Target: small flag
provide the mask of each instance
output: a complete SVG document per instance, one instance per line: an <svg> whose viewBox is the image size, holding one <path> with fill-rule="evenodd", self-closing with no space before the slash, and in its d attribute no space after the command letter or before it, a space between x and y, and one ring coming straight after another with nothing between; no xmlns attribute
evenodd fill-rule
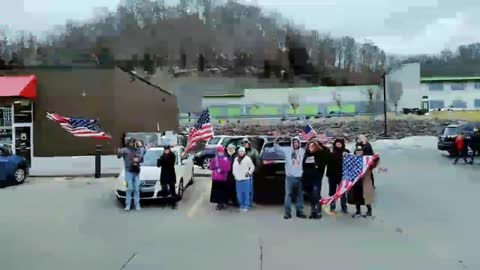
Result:
<svg viewBox="0 0 480 270"><path fill-rule="evenodd" d="M111 139L111 136L102 131L102 130L95 119L65 117L55 113L47 113L47 118L56 122L60 124L61 127L70 133L74 136L79 137L88 137L96 139Z"/></svg>
<svg viewBox="0 0 480 270"><path fill-rule="evenodd" d="M314 138L315 138L317 134L313 128L312 128L310 124L308 124L302 132L301 135L302 139L306 140L304 141L309 141Z"/></svg>
<svg viewBox="0 0 480 270"><path fill-rule="evenodd" d="M210 117L209 110L207 107L202 113L199 119L190 132L187 140L187 144L185 152L183 154L183 158L196 146L198 141L207 141L211 139L214 135L213 128Z"/></svg>
<svg viewBox="0 0 480 270"><path fill-rule="evenodd" d="M346 152L343 159L343 163L342 180L336 191L334 195L320 200L320 205L328 205L340 198L344 194L353 187L356 182L362 178L368 169L373 169L378 164L379 156L378 154L366 156L357 156Z"/></svg>

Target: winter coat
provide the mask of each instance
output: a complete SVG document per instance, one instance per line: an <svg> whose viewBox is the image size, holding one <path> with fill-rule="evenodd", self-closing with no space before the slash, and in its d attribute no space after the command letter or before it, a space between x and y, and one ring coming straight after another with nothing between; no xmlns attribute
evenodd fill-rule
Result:
<svg viewBox="0 0 480 270"><path fill-rule="evenodd" d="M249 179L253 173L255 169L255 167L251 159L251 158L246 155L245 156L239 163L239 157L235 158L233 165L233 174L236 180L239 181Z"/></svg>
<svg viewBox="0 0 480 270"><path fill-rule="evenodd" d="M229 173L231 169L230 158L224 155L218 155L211 159L209 167L212 172L212 181L223 181L221 182L227 181L227 178Z"/></svg>
<svg viewBox="0 0 480 270"><path fill-rule="evenodd" d="M374 152L372 147L370 143L366 142L368 143L364 144L360 142L356 144L356 148L358 146L362 146L363 150L363 154L366 155L374 155Z"/></svg>
<svg viewBox="0 0 480 270"><path fill-rule="evenodd" d="M326 172L327 177L337 180L338 184L342 180L343 166L343 155L346 151L346 153L350 153L351 152L347 149L338 149L334 147L333 151L331 152L329 161L327 166L327 174Z"/></svg>
<svg viewBox="0 0 480 270"><path fill-rule="evenodd" d="M462 151L464 149L465 145L465 141L463 136L457 136L456 141L455 139L455 144L456 148L458 151Z"/></svg>
<svg viewBox="0 0 480 270"><path fill-rule="evenodd" d="M325 169L328 163L329 159L329 154L328 150L323 149L314 153L306 152L304 156L302 164L303 172L302 178L307 186L316 183L320 182L325 172Z"/></svg>
<svg viewBox="0 0 480 270"><path fill-rule="evenodd" d="M164 153L157 161L157 167L161 167L161 169L160 182L163 184L167 184L172 182L176 182L176 176L175 169L176 157L174 153L170 151L169 155Z"/></svg>
<svg viewBox="0 0 480 270"><path fill-rule="evenodd" d="M139 152L137 148L133 147L125 147L120 149L117 155L118 158L123 158L125 170L131 172L139 173L140 169L140 163L141 163L143 159L143 155Z"/></svg>
<svg viewBox="0 0 480 270"><path fill-rule="evenodd" d="M359 179L351 189L347 192L348 203L354 205L372 205L374 198L374 191L372 181L372 173L370 168L366 172L363 178Z"/></svg>

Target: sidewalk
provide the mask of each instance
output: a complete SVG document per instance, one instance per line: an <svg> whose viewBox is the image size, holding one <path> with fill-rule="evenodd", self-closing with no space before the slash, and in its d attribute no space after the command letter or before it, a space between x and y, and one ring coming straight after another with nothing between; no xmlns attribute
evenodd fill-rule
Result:
<svg viewBox="0 0 480 270"><path fill-rule="evenodd" d="M30 176L35 177L54 177L59 176L63 177L74 176L93 176L95 172L95 156L78 156L76 157L34 157L32 161L32 167L30 170ZM102 177L111 176L117 176L122 169L122 161L112 154L108 156L102 156L101 161L101 169Z"/></svg>

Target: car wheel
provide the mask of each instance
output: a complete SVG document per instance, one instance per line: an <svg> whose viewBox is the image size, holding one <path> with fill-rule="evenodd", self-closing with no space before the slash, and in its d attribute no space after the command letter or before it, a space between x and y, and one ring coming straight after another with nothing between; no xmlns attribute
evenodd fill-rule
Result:
<svg viewBox="0 0 480 270"><path fill-rule="evenodd" d="M183 179L181 179L179 185L177 195L177 196L180 201L183 197L184 189L184 184Z"/></svg>
<svg viewBox="0 0 480 270"><path fill-rule="evenodd" d="M208 169L210 164L210 160L212 159L209 158L204 158L202 164L202 168L204 169Z"/></svg>
<svg viewBox="0 0 480 270"><path fill-rule="evenodd" d="M22 168L17 168L14 174L15 183L18 184L22 184L25 180L27 176L26 175L26 170Z"/></svg>

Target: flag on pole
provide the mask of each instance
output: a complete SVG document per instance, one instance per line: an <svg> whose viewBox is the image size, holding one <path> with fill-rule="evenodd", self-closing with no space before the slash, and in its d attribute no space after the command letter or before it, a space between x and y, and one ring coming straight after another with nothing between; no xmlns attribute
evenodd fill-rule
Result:
<svg viewBox="0 0 480 270"><path fill-rule="evenodd" d="M356 182L360 180L364 175L368 169L374 169L378 163L379 159L379 155L378 154L366 156L357 156L349 153L345 153L343 159L343 163L342 180L335 193L333 196L324 198L320 200L320 205L328 205L340 198L344 194L354 186Z"/></svg>
<svg viewBox="0 0 480 270"><path fill-rule="evenodd" d="M214 135L213 128L210 117L209 110L207 107L202 113L200 117L190 132L187 140L187 144L185 152L183 153L183 157L187 155L192 149L194 149L199 141L207 141L211 139Z"/></svg>
<svg viewBox="0 0 480 270"><path fill-rule="evenodd" d="M309 141L314 138L315 138L317 134L313 128L312 128L310 124L307 124L303 131L302 130L301 136L305 141Z"/></svg>
<svg viewBox="0 0 480 270"><path fill-rule="evenodd" d="M87 137L97 139L111 139L111 136L104 132L97 123L97 120L93 119L81 118L65 117L55 113L47 113L47 118L56 122L64 129L71 134L76 137Z"/></svg>

